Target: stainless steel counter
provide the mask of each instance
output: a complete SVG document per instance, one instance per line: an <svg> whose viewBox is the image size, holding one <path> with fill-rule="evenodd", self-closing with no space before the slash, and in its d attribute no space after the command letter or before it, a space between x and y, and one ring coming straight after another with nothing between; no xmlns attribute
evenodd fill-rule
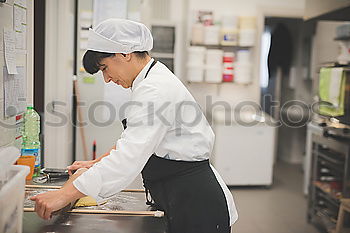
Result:
<svg viewBox="0 0 350 233"><path fill-rule="evenodd" d="M99 214L65 214L54 216L51 220L47 221L40 218L34 212L26 212L23 216L23 233L112 233L110 232L119 233L165 233L166 226L165 225L165 218L158 218L151 216L123 216Z"/></svg>
<svg viewBox="0 0 350 233"><path fill-rule="evenodd" d="M151 216L130 216L111 214L88 214L66 213L55 216L49 221L41 219L35 212L25 212L23 215L23 233L100 233L108 233L112 232L117 233L166 233L166 223L164 217L159 218ZM132 204L128 207L126 203L120 206L120 208L125 209L149 210L149 206L145 206L145 198L144 193L134 194L130 193L130 198L136 198L140 201ZM44 185L62 185L64 181L49 183L41 184ZM33 184L30 180L27 184Z"/></svg>

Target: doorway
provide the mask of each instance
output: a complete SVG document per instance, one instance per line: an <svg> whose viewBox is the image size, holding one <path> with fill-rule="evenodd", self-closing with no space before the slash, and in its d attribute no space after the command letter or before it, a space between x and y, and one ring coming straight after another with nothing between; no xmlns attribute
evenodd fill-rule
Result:
<svg viewBox="0 0 350 233"><path fill-rule="evenodd" d="M298 164L302 164L304 155L306 136L306 124L309 117L308 105L312 102L312 83L309 70L310 65L311 44L311 40L314 30L300 18L265 17L264 30L262 43L262 47L265 63L261 70L261 105L264 111L269 114L281 124L278 130L277 143L277 160L281 160L289 163Z"/></svg>

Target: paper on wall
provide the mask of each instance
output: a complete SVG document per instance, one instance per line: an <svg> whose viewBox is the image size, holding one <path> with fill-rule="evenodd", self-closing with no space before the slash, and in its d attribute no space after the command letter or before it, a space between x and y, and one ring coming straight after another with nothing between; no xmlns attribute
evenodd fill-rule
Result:
<svg viewBox="0 0 350 233"><path fill-rule="evenodd" d="M8 74L7 68L3 66L4 88L4 101L5 117L9 117L14 116L25 111L26 105L26 94L27 96L26 89L26 72L25 67L21 66L17 68L19 74Z"/></svg>
<svg viewBox="0 0 350 233"><path fill-rule="evenodd" d="M18 49L25 50L26 48L26 27L27 21L26 17L27 17L26 13L26 9L20 6L16 5L14 5L13 10L14 8L14 13L13 11L14 17L13 16L14 22L13 21L14 26L15 34L15 39L16 43L15 44L15 48Z"/></svg>
<svg viewBox="0 0 350 233"><path fill-rule="evenodd" d="M15 42L16 40L15 47L16 49L20 49L25 50L26 48L26 33L24 32L15 32Z"/></svg>
<svg viewBox="0 0 350 233"><path fill-rule="evenodd" d="M4 39L4 47L5 57L5 61L7 68L8 74L18 74L16 67L15 48L15 42L16 40L15 35L15 31L12 30L7 28L5 28L3 29Z"/></svg>
<svg viewBox="0 0 350 233"><path fill-rule="evenodd" d="M14 5L13 9L13 13L14 17L13 15L14 25L14 30L17 32L21 32L22 30L23 15L22 15L25 10L22 8L16 5Z"/></svg>
<svg viewBox="0 0 350 233"><path fill-rule="evenodd" d="M26 41L27 43L26 37L27 39L26 34L27 36L26 31L26 27L23 27L23 31L21 32L16 32L16 49L26 50Z"/></svg>
<svg viewBox="0 0 350 233"><path fill-rule="evenodd" d="M16 5L20 6L24 8L27 8L27 0L15 0L14 3L14 5Z"/></svg>
<svg viewBox="0 0 350 233"><path fill-rule="evenodd" d="M27 12L26 8L22 8L21 12L22 20L22 25L26 26L27 24Z"/></svg>

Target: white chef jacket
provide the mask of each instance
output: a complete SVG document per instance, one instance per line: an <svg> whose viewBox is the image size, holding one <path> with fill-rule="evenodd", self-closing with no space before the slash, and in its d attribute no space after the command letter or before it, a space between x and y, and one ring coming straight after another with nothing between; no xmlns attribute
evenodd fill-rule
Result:
<svg viewBox="0 0 350 233"><path fill-rule="evenodd" d="M150 157L155 152L157 156L173 160L198 161L208 159L212 151L215 136L205 117L192 96L182 83L166 66L159 62L156 63L145 78L146 73L153 62L152 58L133 81L130 106L126 107L126 114L128 127L124 130L116 144L116 149L111 151L109 155L105 157L85 172L72 183L82 193L93 197L98 200L111 196L125 188L133 181L142 170ZM230 216L230 224L234 223L238 217L232 195L217 171L211 166L214 173L225 195Z"/></svg>

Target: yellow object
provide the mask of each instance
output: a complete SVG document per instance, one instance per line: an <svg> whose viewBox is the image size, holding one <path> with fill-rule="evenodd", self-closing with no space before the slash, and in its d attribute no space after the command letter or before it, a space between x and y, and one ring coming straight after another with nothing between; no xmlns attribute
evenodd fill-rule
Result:
<svg viewBox="0 0 350 233"><path fill-rule="evenodd" d="M93 76L85 76L87 77L83 77L83 82L87 84L94 84L95 82L95 77Z"/></svg>
<svg viewBox="0 0 350 233"><path fill-rule="evenodd" d="M89 196L85 196L87 197L83 197L78 200L74 207L82 207L93 206L97 206L97 202L96 201L93 197Z"/></svg>

